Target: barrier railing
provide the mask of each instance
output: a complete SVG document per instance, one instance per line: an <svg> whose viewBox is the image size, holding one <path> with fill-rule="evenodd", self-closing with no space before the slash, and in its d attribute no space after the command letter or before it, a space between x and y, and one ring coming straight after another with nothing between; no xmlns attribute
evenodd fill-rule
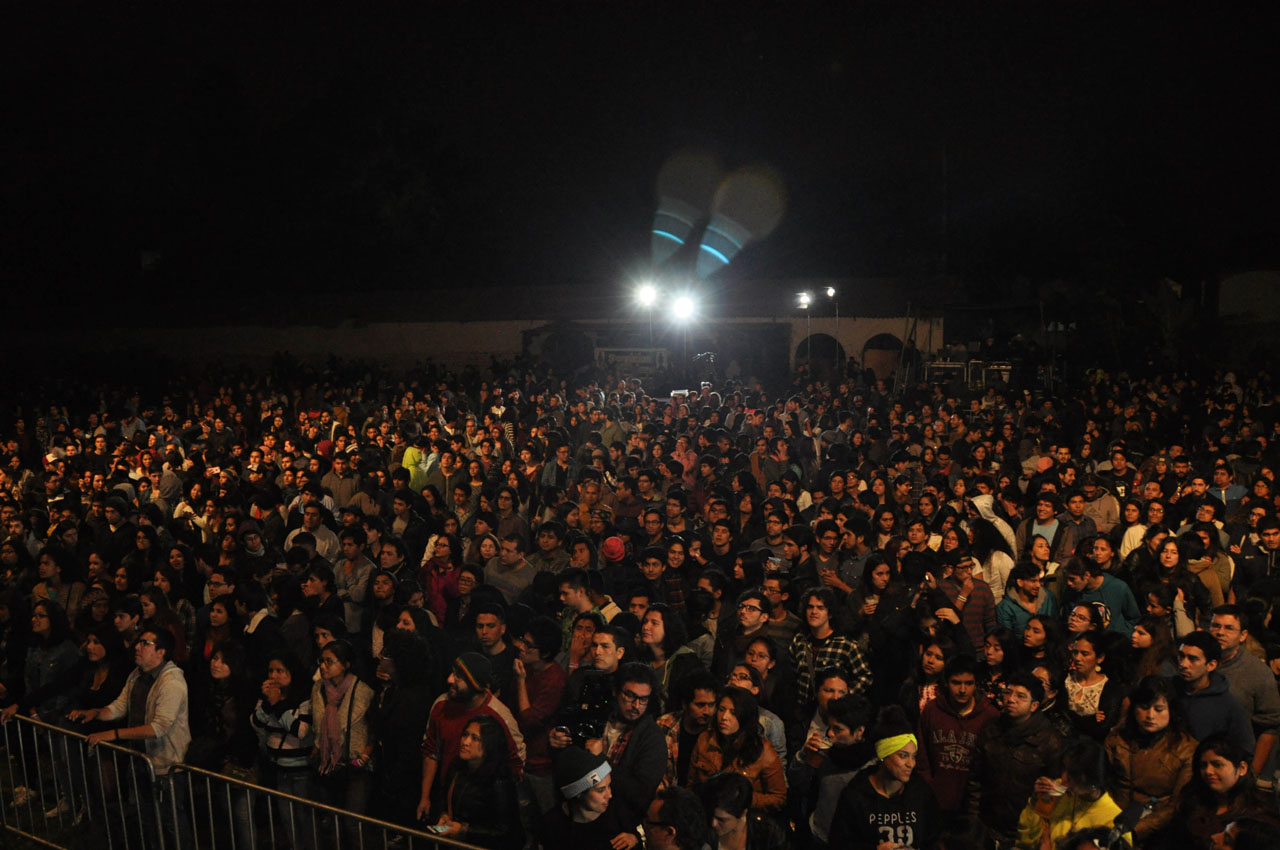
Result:
<svg viewBox="0 0 1280 850"><path fill-rule="evenodd" d="M182 764L159 776L144 752L104 741L89 749L84 734L31 718L16 716L2 727L8 768L0 767L0 824L8 832L52 848L104 847L110 850L149 848L180 850L255 850L271 848L354 850L402 848L406 850L475 850L474 845L352 812L222 774Z"/></svg>

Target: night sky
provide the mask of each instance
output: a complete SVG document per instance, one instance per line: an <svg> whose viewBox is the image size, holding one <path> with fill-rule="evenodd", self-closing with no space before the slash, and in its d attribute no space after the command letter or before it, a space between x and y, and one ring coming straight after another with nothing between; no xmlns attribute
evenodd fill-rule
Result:
<svg viewBox="0 0 1280 850"><path fill-rule="evenodd" d="M790 198L786 216L771 237L745 250L721 275L731 280L814 276L956 274L977 290L1057 277L1125 282L1168 276L1188 281L1280 261L1277 32L1269 5L1193 10L1190 4L894 4L757 5L625 3L420 4L397 14L306 5L159 4L25 4L6 13L5 272L33 302L55 287L102 287L122 304L207 305L220 299L279 311L265 296L419 290L444 298L449 287L524 284L614 285L644 272L658 168L673 152L693 145L714 152L728 169L762 163L780 174Z"/></svg>

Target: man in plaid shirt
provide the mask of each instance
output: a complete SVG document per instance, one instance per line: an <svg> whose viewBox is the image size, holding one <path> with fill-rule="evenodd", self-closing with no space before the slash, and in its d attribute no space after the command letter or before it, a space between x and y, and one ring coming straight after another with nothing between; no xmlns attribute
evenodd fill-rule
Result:
<svg viewBox="0 0 1280 850"><path fill-rule="evenodd" d="M844 635L836 633L831 623L831 616L836 607L835 595L828 587L808 590L801 598L801 607L807 628L794 636L789 649L791 663L795 676L798 717L805 717L811 713L814 696L814 677L818 671L828 667L836 667L848 673L850 694L867 695L872 683L872 674L855 642Z"/></svg>

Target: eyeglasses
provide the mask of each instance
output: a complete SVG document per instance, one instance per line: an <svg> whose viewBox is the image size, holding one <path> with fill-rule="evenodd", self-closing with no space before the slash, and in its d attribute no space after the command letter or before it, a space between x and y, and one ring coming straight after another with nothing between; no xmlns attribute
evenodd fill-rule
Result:
<svg viewBox="0 0 1280 850"><path fill-rule="evenodd" d="M620 696L629 702L638 705L645 705L649 703L651 695L640 696L629 690L624 689L620 691Z"/></svg>
<svg viewBox="0 0 1280 850"><path fill-rule="evenodd" d="M156 641L151 639L140 639L135 643L140 646L156 647Z"/></svg>
<svg viewBox="0 0 1280 850"><path fill-rule="evenodd" d="M738 610L745 610L758 612L762 612L764 610L760 607L746 603L738 604Z"/></svg>

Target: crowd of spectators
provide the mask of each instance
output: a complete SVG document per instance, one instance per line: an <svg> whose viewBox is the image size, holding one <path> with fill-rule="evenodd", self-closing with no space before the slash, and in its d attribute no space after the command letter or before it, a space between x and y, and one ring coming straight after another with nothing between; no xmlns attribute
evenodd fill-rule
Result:
<svg viewBox="0 0 1280 850"><path fill-rule="evenodd" d="M998 387L972 392L923 383L897 388L871 377L770 389L748 379L671 395L649 395L640 380L600 376L570 382L533 369L420 380L174 387L155 399L106 391L81 408L57 399L10 422L0 466L0 716L27 715L145 750L161 776L184 763L488 848L876 848L1104 846L1111 827L1144 849L1276 846L1276 739L1280 731L1280 517L1276 514L1280 397L1270 376L1092 375L1051 392ZM231 820L241 842L267 840L268 821L236 803ZM292 833L293 846L312 846L317 835Z"/></svg>

